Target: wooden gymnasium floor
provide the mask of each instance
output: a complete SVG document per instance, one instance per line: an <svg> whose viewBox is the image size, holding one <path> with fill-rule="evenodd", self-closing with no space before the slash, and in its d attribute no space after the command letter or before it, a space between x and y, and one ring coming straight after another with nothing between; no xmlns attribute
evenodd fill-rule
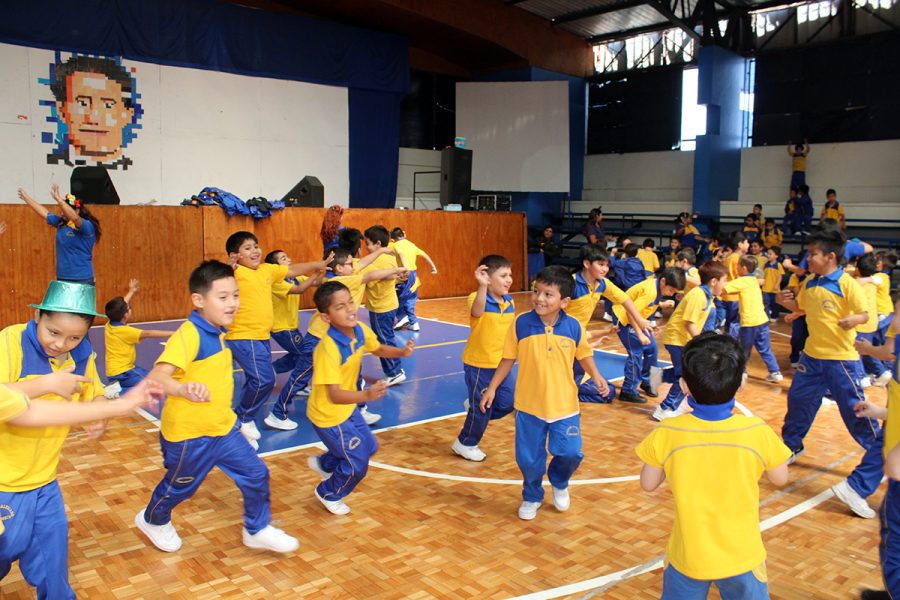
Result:
<svg viewBox="0 0 900 600"><path fill-rule="evenodd" d="M558 514L547 501L534 522L522 522L515 515L521 496L514 456L512 417L493 422L482 445L488 461L474 465L452 455L448 449L463 420L453 415L379 433L378 463L432 473L432 478L374 466L348 501L353 511L343 518L327 514L311 495L318 478L306 467L306 457L319 450L308 447L266 456L271 473L272 507L275 523L302 540L299 552L287 557L246 549L240 542L241 498L226 475L215 470L195 497L176 510L174 522L185 543L175 555L159 552L134 530L132 520L163 473L153 424L138 416L115 420L102 441L91 443L75 431L65 446L59 477L70 519L70 578L79 598L510 598L532 594L532 598L659 598L662 571L655 567L662 555L672 520L672 500L665 486L655 494L642 493L635 479L640 465L632 449L653 426L648 414L653 406L611 405L582 405L585 460L575 478L589 481L573 486L571 511ZM805 444L809 452L791 469L791 483L782 491L762 482L761 507L772 598L856 598L862 586L880 588L877 521L855 517L830 494L829 487L850 473L861 453L844 428L835 405L823 406ZM772 340L787 380L780 384L763 383L764 367L756 354L750 364L750 381L737 400L780 431L789 379L787 325L778 323ZM419 302L419 315L461 324L468 322L464 298ZM0 585L2 599L34 597L16 567ZM884 403L885 390L870 387L869 397ZM516 295L520 310L530 306L527 294ZM604 349L622 351L614 335ZM883 488L869 500L874 508L881 502ZM447 364L445 374L462 370L458 364ZM590 328L610 327L596 320Z"/></svg>

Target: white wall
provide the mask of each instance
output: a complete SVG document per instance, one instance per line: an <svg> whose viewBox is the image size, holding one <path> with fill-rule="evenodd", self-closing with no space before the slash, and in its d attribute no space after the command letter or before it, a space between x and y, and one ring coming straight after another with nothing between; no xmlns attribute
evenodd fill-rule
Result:
<svg viewBox="0 0 900 600"><path fill-rule="evenodd" d="M441 150L426 150L410 148L399 148L399 160L396 208L413 208L413 174L417 171L441 171ZM439 192L425 194L419 193L416 198L416 209L433 209L440 208ZM417 176L417 185L419 189L430 190L440 190L440 174L430 174Z"/></svg>
<svg viewBox="0 0 900 600"><path fill-rule="evenodd" d="M147 203L176 204L207 186L221 187L245 199L258 195L279 199L305 175L316 175L326 187L326 204L347 203L349 188L349 126L346 88L159 65L125 60L120 62L136 84L137 100L143 108L135 138L122 149L133 164L108 169L123 204ZM54 51L0 43L0 140L0 185L2 202L19 202L14 191L22 185L39 201L49 202L49 187L55 181L67 192L73 165L47 163L54 144L44 138L59 135L54 100L48 82L56 59ZM109 160L84 159L85 164L110 164ZM62 52L62 62L71 56Z"/></svg>
<svg viewBox="0 0 900 600"><path fill-rule="evenodd" d="M693 165L693 152L668 151L614 155L590 155L585 157L585 176L582 202L574 203L573 210L585 211L600 204L605 212L674 214L691 208ZM813 145L807 164L807 182L810 186L817 215L824 201L826 188L836 189L850 219L900 219L900 140L884 141ZM743 149L741 156L741 178L738 202L722 202L720 207L722 216L742 216L748 213L754 203L763 204L765 215L782 216L791 174L791 164L784 147L755 147Z"/></svg>

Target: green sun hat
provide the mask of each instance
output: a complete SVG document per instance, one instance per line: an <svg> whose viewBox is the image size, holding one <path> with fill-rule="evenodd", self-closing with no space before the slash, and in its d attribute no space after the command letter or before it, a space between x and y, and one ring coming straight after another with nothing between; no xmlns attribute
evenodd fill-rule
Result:
<svg viewBox="0 0 900 600"><path fill-rule="evenodd" d="M41 303L28 305L32 308L49 311L81 314L104 317L103 314L96 312L96 291L94 287L86 284L54 280L49 285Z"/></svg>

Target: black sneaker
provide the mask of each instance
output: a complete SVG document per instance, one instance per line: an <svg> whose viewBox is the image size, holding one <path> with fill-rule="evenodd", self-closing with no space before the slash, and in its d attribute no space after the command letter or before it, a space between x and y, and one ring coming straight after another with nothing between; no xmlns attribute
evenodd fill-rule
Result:
<svg viewBox="0 0 900 600"><path fill-rule="evenodd" d="M619 394L617 399L623 402L636 403L647 403L647 399L637 394L633 394L623 391L622 390Z"/></svg>
<svg viewBox="0 0 900 600"><path fill-rule="evenodd" d="M891 595L886 591L872 590L866 589L861 592L860 597L861 600L891 600Z"/></svg>
<svg viewBox="0 0 900 600"><path fill-rule="evenodd" d="M658 393L652 390L650 386L642 382L639 387L644 393L647 396L651 398L658 398Z"/></svg>

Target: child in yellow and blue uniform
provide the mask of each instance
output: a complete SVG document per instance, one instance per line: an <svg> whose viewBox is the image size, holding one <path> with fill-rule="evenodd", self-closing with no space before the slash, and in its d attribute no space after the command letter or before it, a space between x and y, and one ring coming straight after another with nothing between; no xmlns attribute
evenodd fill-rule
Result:
<svg viewBox="0 0 900 600"><path fill-rule="evenodd" d="M725 264L728 269L729 281L735 281L740 275L738 266L741 258L748 253L750 244L746 235L742 232L733 232L730 237L729 244L732 251L725 260ZM737 339L740 324L739 304L736 296L726 293L722 298L725 314L724 332Z"/></svg>
<svg viewBox="0 0 900 600"><path fill-rule="evenodd" d="M649 397L656 397L656 391L650 387L650 368L657 366L658 356L658 347L655 337L651 336L647 345L641 343L633 325L623 307L614 307L614 316L618 329L617 334L627 353L624 368L624 379L618 400L645 404L646 400L639 395L639 386ZM672 296L678 291L684 288L685 282L684 270L675 267L669 267L664 270L659 279L650 278L628 289L626 293L634 303L641 317L646 318L653 314L658 308L671 307L675 302L662 300L662 296Z"/></svg>
<svg viewBox="0 0 900 600"><path fill-rule="evenodd" d="M788 408L782 429L783 440L796 457L804 451L803 439L811 427L824 395L829 392L837 404L848 432L865 451L864 457L848 478L833 487L836 496L860 516L874 519L875 513L864 500L877 489L882 476L883 460L881 454L883 442L881 429L876 421L856 417L853 412L855 405L865 399L860 380L859 355L854 346L856 327L868 319L865 295L858 283L840 268L840 258L843 254L845 239L841 230L827 229L808 236L808 264L812 275L802 282L796 298L789 292L779 294L779 303L792 312L805 312L809 334L788 394Z"/></svg>
<svg viewBox="0 0 900 600"><path fill-rule="evenodd" d="M751 213L745 216L744 224L741 230L750 242L759 239L761 235L761 228L756 219L755 214Z"/></svg>
<svg viewBox="0 0 900 600"><path fill-rule="evenodd" d="M135 386L148 375L147 370L135 364L136 358L136 347L143 339L166 339L172 335L172 331L141 329L128 325L132 315L132 299L139 289L138 279L132 279L129 283L129 291L125 297L118 296L107 302L104 310L109 321L104 327L106 377L109 381L119 383L122 394Z"/></svg>
<svg viewBox="0 0 900 600"><path fill-rule="evenodd" d="M347 286L335 281L328 281L319 287L314 296L317 311L329 327L314 351L313 368L313 388L307 406L307 416L327 450L317 457L310 457L308 465L325 479L315 489L315 497L333 514L347 514L350 510L343 500L363 479L367 471L369 458L377 451L378 444L361 414L358 404L382 398L388 385L381 380L362 392L357 390L363 352L367 351L379 357L394 358L409 356L413 350L413 340L409 341L403 349L381 344L371 329L357 321L357 307Z"/></svg>
<svg viewBox="0 0 900 600"><path fill-rule="evenodd" d="M380 343L390 346L396 345L394 329L399 302L394 282L378 280L369 282L366 287L366 307L369 313L371 327ZM364 234L367 252L371 253L383 248L388 248L390 240L387 229L379 224L366 229ZM380 361L385 377L385 382L389 387L406 381L406 375L398 358L380 357ZM383 253L367 269L372 270L381 270L396 267L396 262L390 257ZM407 267L403 253L398 253L397 257L402 267Z"/></svg>
<svg viewBox="0 0 900 600"><path fill-rule="evenodd" d="M289 420L288 411L295 395L308 394L308 387L313 375L313 353L320 340L325 334L328 328L318 312L314 312L309 323L306 335L302 338L298 359L273 407L267 425L290 426L290 423L282 423ZM368 270L364 275L356 272L357 268L365 269L377 258L392 251L385 248L357 260L349 250L339 247L333 253L332 262L327 266L332 270L327 273L328 280L339 282L347 286L356 305L360 306L364 298L367 282L379 279L393 281L404 273L405 269L394 267L384 270ZM381 416L368 412L363 406L362 412L368 423L373 425Z"/></svg>
<svg viewBox="0 0 900 600"><path fill-rule="evenodd" d="M781 253L781 249L779 245L768 246L766 253L766 262L763 268L763 275L764 283L762 288L765 312L770 319L775 318L777 311L775 298L777 294L781 289L781 284L785 271L779 260Z"/></svg>
<svg viewBox="0 0 900 600"><path fill-rule="evenodd" d="M415 305L418 299L418 290L421 284L417 274L416 259L421 256L429 263L433 276L438 273L436 265L428 254L406 238L406 233L398 227L391 230L391 242L389 246L404 257L403 262L408 270L408 278L404 282L397 284L398 303L397 320L394 329L406 327L413 331L419 331L420 327L415 314Z"/></svg>
<svg viewBox="0 0 900 600"><path fill-rule="evenodd" d="M877 272L877 259L874 253L870 252L858 258L856 264L858 278L857 282L861 285L866 298L867 312L870 319L857 327L857 340L863 339L874 345L880 345L878 338L878 326L879 322L877 297L879 277L876 282L875 276ZM868 355L863 355L860 360L864 378L868 377L870 381L863 383L867 387L876 381L881 385L886 385L890 378L890 366L883 361Z"/></svg>
<svg viewBox="0 0 900 600"><path fill-rule="evenodd" d="M833 189L828 189L826 192L826 201L820 214L820 219L824 220L829 219L837 221L841 228L846 228L845 213L844 208L837 199L836 191Z"/></svg>
<svg viewBox="0 0 900 600"><path fill-rule="evenodd" d="M615 284L605 278L609 270L609 255L605 249L595 244L586 244L580 250L581 270L574 275L575 286L572 297L566 308L566 314L574 318L586 329L601 297L611 306L621 306L631 321L635 323L635 333L640 345L649 345L651 341L646 332L652 333L652 326L639 312L631 298ZM575 361L573 367L575 380L578 385L580 402L597 403L609 403L615 398L616 392L615 386L608 384L608 391L605 395L600 393L593 379L587 377L579 361Z"/></svg>
<svg viewBox="0 0 900 600"><path fill-rule="evenodd" d="M25 427L8 423L0 423L0 505L7 507L4 515L6 530L0 541L0 580L6 575L16 559L25 579L37 589L38 598L73 599L75 595L68 582L68 528L63 499L56 478L61 449L69 431L69 426ZM71 398L71 402L90 402L103 397L104 390L96 369L93 351L87 334L95 316L101 316L95 310L95 289L87 284L52 281L41 304L31 306L39 310L39 316L25 324L11 325L0 333L0 383L14 384L72 368L81 380ZM86 428L91 439L101 436L105 425L101 422ZM46 401L63 402L67 399L59 393L49 393L38 397Z"/></svg>
<svg viewBox="0 0 900 600"><path fill-rule="evenodd" d="M226 340L235 360L243 370L245 379L236 411L243 433L256 446L261 434L254 420L259 409L266 401L274 386L275 374L271 359L270 333L275 319L272 298L273 286L287 278L324 269L328 261L287 265L263 263L257 238L251 232L240 231L230 235L226 242L226 250L230 259L237 264L234 273L241 296L240 305L226 336Z"/></svg>
<svg viewBox="0 0 900 600"><path fill-rule="evenodd" d="M810 147L808 143L804 142L804 144L787 145L787 152L792 160L792 173L790 183L790 188L798 188L805 184L806 158L810 151Z"/></svg>
<svg viewBox="0 0 900 600"><path fill-rule="evenodd" d="M171 522L171 513L181 503L192 497L212 469L217 466L233 480L242 494L244 503L243 542L247 547L289 552L299 547L297 540L271 525L268 469L240 428L240 422L232 408L234 381L232 374L232 354L225 342L226 327L233 322L239 303L235 273L231 267L218 261L205 261L190 274L189 287L194 310L168 341L149 377L160 384L168 395L160 419L160 444L166 473L154 490L148 504L135 515L134 523L160 551L174 552L181 548L182 542Z"/></svg>
<svg viewBox="0 0 900 600"><path fill-rule="evenodd" d="M502 418L512 412L514 404L514 382L510 374L498 384L495 402L485 411L480 410L481 393L491 380L502 357L503 346L509 329L515 318L515 309L512 297L507 293L512 283L511 263L507 258L497 255L488 255L481 259L475 273L478 290L470 294L467 301L470 317L470 332L462 356L466 385L468 393L465 420L461 430L451 447L454 453L468 460L479 462L485 459L486 455L478 446L490 421Z"/></svg>
<svg viewBox="0 0 900 600"><path fill-rule="evenodd" d="M875 254L878 260L878 272L876 276L878 288L876 299L879 319L878 328L877 344L885 345L887 334L891 329L891 324L895 313L894 306L891 296L891 272L897 265L897 256L894 252L880 251Z"/></svg>
<svg viewBox="0 0 900 600"><path fill-rule="evenodd" d="M737 338L748 359L754 347L767 367L769 374L765 381L778 382L783 379L779 366L772 352L768 317L765 312L761 288L755 274L758 263L753 256L747 255L740 258L738 275L737 279L729 280L724 289L725 294L737 296L739 305L740 325Z"/></svg>
<svg viewBox="0 0 900 600"><path fill-rule="evenodd" d="M727 269L720 263L712 261L700 266L699 273L701 285L692 289L683 298L669 318L662 340L670 356L672 366L663 370L651 369L651 387L655 392L660 382L664 382L672 384L665 398L654 411L653 418L660 421L677 415L677 410L685 397L679 382L682 376L682 356L684 348L689 341L702 333L710 321L710 317L715 311L713 299L722 292L727 281Z"/></svg>
<svg viewBox="0 0 900 600"><path fill-rule="evenodd" d="M583 459L578 394L572 371L572 363L578 359L587 373L594 379L602 395L606 392L606 382L598 372L584 327L563 311L573 294L574 282L565 266L545 267L536 277L533 298L533 310L519 315L507 333L502 359L482 397L481 408L486 411L493 403L498 389L518 358L519 364L515 395L516 423L516 460L523 476L523 500L518 512L519 519L534 519L543 499L542 479L546 471L551 484L554 506L560 511L568 510L570 503L568 491L569 480ZM554 456L547 467L547 451Z"/></svg>
<svg viewBox="0 0 900 600"><path fill-rule="evenodd" d="M637 252L637 256L641 261L645 270L652 274L656 273L660 269L660 264L658 256L655 251L655 241L651 238L646 238L643 242L641 247Z"/></svg>
<svg viewBox="0 0 900 600"><path fill-rule="evenodd" d="M763 474L776 486L787 485L790 451L760 417L733 414L736 393L741 385L747 359L734 338L707 332L688 342L682 356L683 378L692 412L660 423L636 448L637 455L644 463L640 476L641 489L652 492L667 480L675 502L675 518L666 551L662 598L706 598L710 586L715 582L724 600L761 600L769 598L766 573L766 554L760 530L759 513L759 480Z"/></svg>
<svg viewBox="0 0 900 600"><path fill-rule="evenodd" d="M766 248L770 248L774 246L781 246L784 238L782 231L777 226L776 222L773 220L768 220L765 224L764 232L762 238L763 243Z"/></svg>

